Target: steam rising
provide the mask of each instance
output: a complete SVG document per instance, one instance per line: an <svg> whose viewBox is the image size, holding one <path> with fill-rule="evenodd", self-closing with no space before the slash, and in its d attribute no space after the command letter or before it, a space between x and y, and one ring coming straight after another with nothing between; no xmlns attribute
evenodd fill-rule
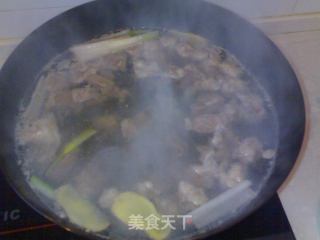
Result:
<svg viewBox="0 0 320 240"><path fill-rule="evenodd" d="M174 176L171 173L170 169L174 164L178 164L172 154L173 141L172 137L183 134L177 125L177 123L182 120L179 118L177 104L174 95L171 81L165 76L158 76L139 83L140 92L148 92L152 87L154 95L151 98L147 96L142 97L140 105L143 106L147 105L151 106L149 114L149 120L135 136L131 144L128 154L129 159L126 167L128 175L132 174L134 178L156 179L164 184L170 184L169 179Z"/></svg>

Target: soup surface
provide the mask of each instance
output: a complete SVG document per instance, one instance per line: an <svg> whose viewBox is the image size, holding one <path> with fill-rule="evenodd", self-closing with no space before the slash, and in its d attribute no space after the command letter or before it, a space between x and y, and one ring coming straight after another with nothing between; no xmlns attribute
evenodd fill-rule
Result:
<svg viewBox="0 0 320 240"><path fill-rule="evenodd" d="M72 47L51 61L41 73L32 97L26 106L22 107L19 123L16 130L17 150L19 154L21 168L32 188L52 211L84 229L102 235L107 234L122 239L131 237L156 239L179 238L187 234L194 234L206 227L220 224L238 210L250 203L268 178L272 170L277 147L277 122L270 99L260 85L229 52L194 34L171 31L125 30L120 32L105 35L86 43Z"/></svg>

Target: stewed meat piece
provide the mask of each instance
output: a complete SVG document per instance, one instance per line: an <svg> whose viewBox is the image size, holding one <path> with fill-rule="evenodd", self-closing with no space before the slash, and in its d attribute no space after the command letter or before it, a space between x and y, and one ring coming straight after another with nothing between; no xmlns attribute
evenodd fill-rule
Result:
<svg viewBox="0 0 320 240"><path fill-rule="evenodd" d="M228 188L232 188L236 186L246 179L246 174L245 167L241 164L236 163L231 166L229 170L225 171L223 171L223 170L219 172L219 180L221 184L222 185Z"/></svg>
<svg viewBox="0 0 320 240"><path fill-rule="evenodd" d="M191 166L191 177L193 180L192 182L196 185L201 187L205 187L207 189L212 189L218 178L220 169L219 168L219 164L217 160L215 159L214 155L214 151L210 151L205 155L201 158L202 164L195 165Z"/></svg>
<svg viewBox="0 0 320 240"><path fill-rule="evenodd" d="M121 71L125 71L127 67L128 63L128 56L126 53L122 52L120 53L109 55L103 56L100 62L104 69L108 70Z"/></svg>
<svg viewBox="0 0 320 240"><path fill-rule="evenodd" d="M214 92L220 90L222 86L222 79L216 78L212 76L211 77L205 78L196 82L193 84L193 88L198 92L204 91L202 92L210 91L214 94L216 94L212 92Z"/></svg>
<svg viewBox="0 0 320 240"><path fill-rule="evenodd" d="M171 48L175 47L177 42L177 38L173 36L168 35L164 35L166 36L161 37L160 41L163 46L167 48Z"/></svg>
<svg viewBox="0 0 320 240"><path fill-rule="evenodd" d="M247 89L246 84L242 79L234 77L226 76L222 78L221 83L221 91L226 94L229 94L238 95L242 93L246 95L247 95L251 94L249 92L245 92Z"/></svg>
<svg viewBox="0 0 320 240"><path fill-rule="evenodd" d="M144 44L142 48L137 49L131 52L131 55L133 64L133 68L135 76L139 79L143 79L152 77L157 76L162 76L164 71L165 58L163 52L161 45L159 41L155 41L157 42L149 42Z"/></svg>
<svg viewBox="0 0 320 240"><path fill-rule="evenodd" d="M115 77L110 70L109 72L104 72L101 74L93 74L89 75L86 79L86 83L87 82L94 87L103 89L107 88L111 89L110 88L114 87L115 83Z"/></svg>
<svg viewBox="0 0 320 240"><path fill-rule="evenodd" d="M265 159L271 159L275 157L276 153L277 152L273 149L268 149L264 151L263 150L262 157Z"/></svg>
<svg viewBox="0 0 320 240"><path fill-rule="evenodd" d="M188 58L195 61L205 61L208 59L209 55L207 48L203 47L202 45L206 44L203 42L201 42L201 46L199 46L198 47L197 42L202 41L200 39L198 40L191 37L188 40L184 41L180 41L176 46L176 50L179 55L184 58Z"/></svg>
<svg viewBox="0 0 320 240"><path fill-rule="evenodd" d="M261 143L257 138L253 137L249 137L242 140L237 148L234 153L234 157L246 164L248 163L252 163L260 158L262 153L263 147Z"/></svg>
<svg viewBox="0 0 320 240"><path fill-rule="evenodd" d="M147 197L148 199L153 200L154 200L160 197L161 191L155 186L154 185L151 181L143 181L145 182L140 182L136 184L135 189L137 192Z"/></svg>
<svg viewBox="0 0 320 240"><path fill-rule="evenodd" d="M117 115L113 115L109 114L111 115L100 116L94 119L92 124L95 128L96 129L103 131L106 133L115 133L118 131L119 127L119 119Z"/></svg>
<svg viewBox="0 0 320 240"><path fill-rule="evenodd" d="M252 122L260 120L266 116L266 109L262 98L254 94L241 94L237 96L240 101L241 105L241 106L243 110L241 116L248 121Z"/></svg>
<svg viewBox="0 0 320 240"><path fill-rule="evenodd" d="M104 190L98 200L98 202L99 206L103 209L109 209L111 208L115 198L121 193L116 189L114 188L110 188L105 190Z"/></svg>
<svg viewBox="0 0 320 240"><path fill-rule="evenodd" d="M125 119L121 121L121 130L122 134L125 139L129 140L133 139L137 132L138 131L136 126L133 120L131 119Z"/></svg>
<svg viewBox="0 0 320 240"><path fill-rule="evenodd" d="M98 97L99 95L99 93L93 88L89 86L86 87L74 89L71 92L72 99L74 103L82 103L87 101L92 100Z"/></svg>
<svg viewBox="0 0 320 240"><path fill-rule="evenodd" d="M49 114L44 117L36 120L22 128L17 132L22 143L32 146L38 146L31 149L34 155L33 159L39 163L44 164L50 162L55 155L60 145L61 141L61 137L56 120L53 114Z"/></svg>
<svg viewBox="0 0 320 240"><path fill-rule="evenodd" d="M208 94L203 94L198 97L197 98L194 104L191 105L191 108L192 114L197 115L205 113L213 113L217 112L221 110L223 111L223 106L225 102L225 98L220 95L212 93L206 93Z"/></svg>
<svg viewBox="0 0 320 240"><path fill-rule="evenodd" d="M66 80L67 74L63 72L55 73L57 72L49 72L45 80L47 85L45 86L51 91L55 92L56 91L60 91L70 86L70 82Z"/></svg>
<svg viewBox="0 0 320 240"><path fill-rule="evenodd" d="M219 116L222 122L226 124L224 125L227 125L238 120L239 120L239 112L238 105L237 103L233 101L229 101L228 103L224 104L219 114Z"/></svg>
<svg viewBox="0 0 320 240"><path fill-rule="evenodd" d="M220 122L220 120L218 116L213 114L201 114L203 115L196 116L192 119L191 128L194 132L198 133L203 134L213 133L216 127Z"/></svg>
<svg viewBox="0 0 320 240"><path fill-rule="evenodd" d="M176 46L177 52L181 57L188 58L192 57L192 56L194 52L194 50L192 46L187 42L179 42Z"/></svg>
<svg viewBox="0 0 320 240"><path fill-rule="evenodd" d="M192 208L198 207L204 204L208 201L208 198L202 188L195 187L195 186L187 182L183 181L182 180L179 184L178 188L179 198L181 203L183 204L187 204L192 206Z"/></svg>
<svg viewBox="0 0 320 240"><path fill-rule="evenodd" d="M179 213L179 204L175 196L171 197L162 197L160 196L154 200L155 202L156 207L160 214L165 215L178 215Z"/></svg>
<svg viewBox="0 0 320 240"><path fill-rule="evenodd" d="M179 79L183 78L186 74L183 68L178 67L174 65L170 65L168 68L168 74L169 78L175 79Z"/></svg>
<svg viewBox="0 0 320 240"><path fill-rule="evenodd" d="M197 67L196 65L192 64L187 64L184 68L184 70L186 78L192 80L192 84L193 83L206 79L206 77L202 71L198 68Z"/></svg>
<svg viewBox="0 0 320 240"><path fill-rule="evenodd" d="M241 67L231 58L233 57L229 57L227 60L220 64L220 69L228 76L232 78L239 78L239 77L243 71Z"/></svg>
<svg viewBox="0 0 320 240"><path fill-rule="evenodd" d="M78 192L83 196L89 199L93 199L101 195L102 192L108 184L110 184L111 179L120 179L119 173L122 169L122 163L125 159L123 151L116 147L106 147L95 154L81 171L74 177L73 183ZM111 169L113 170L106 175L106 169Z"/></svg>
<svg viewBox="0 0 320 240"><path fill-rule="evenodd" d="M160 65L154 62L141 59L142 60L137 60L134 64L134 72L136 76L138 79L151 77L160 75L161 71Z"/></svg>

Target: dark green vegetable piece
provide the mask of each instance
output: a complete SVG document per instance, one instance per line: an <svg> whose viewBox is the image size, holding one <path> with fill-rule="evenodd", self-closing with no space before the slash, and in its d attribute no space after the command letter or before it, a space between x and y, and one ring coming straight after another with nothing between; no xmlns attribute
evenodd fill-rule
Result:
<svg viewBox="0 0 320 240"><path fill-rule="evenodd" d="M38 191L45 196L50 199L54 199L54 189L47 183L42 180L36 176L32 176L29 181L31 187L36 190Z"/></svg>
<svg viewBox="0 0 320 240"><path fill-rule="evenodd" d="M65 158L66 156L67 155L71 153L77 149L85 142L95 135L97 132L95 129L91 128L89 128L80 133L79 135L74 138L68 143L65 145L62 151L58 156L56 160L51 163L46 170L45 173L46 174L50 169L52 167L58 162Z"/></svg>

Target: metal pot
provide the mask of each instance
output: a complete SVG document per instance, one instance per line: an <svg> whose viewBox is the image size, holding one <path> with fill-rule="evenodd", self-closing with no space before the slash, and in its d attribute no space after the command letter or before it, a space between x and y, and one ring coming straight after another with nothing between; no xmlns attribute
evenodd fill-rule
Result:
<svg viewBox="0 0 320 240"><path fill-rule="evenodd" d="M276 110L279 127L279 146L274 170L263 188L251 203L218 227L204 231L200 234L192 237L202 237L220 232L243 219L262 205L274 194L289 174L297 158L303 139L305 128L305 113L304 102L299 84L296 76L288 62L276 46L261 32L252 25L232 12L212 4L203 1L189 0L98 0L80 6L70 10L54 18L37 29L32 33L18 46L5 63L0 73L0 107L1 111L0 120L0 168L9 183L21 197L37 211L49 219L66 229L96 239L107 238L100 235L86 232L69 222L62 219L47 208L31 190L18 166L15 148L14 131L21 101L28 101L38 81L38 75L46 64L54 57L75 44L81 43L103 34L121 29L146 27L151 28L172 29L180 31L189 31L202 36L212 41L217 45L228 50L258 79L271 98Z"/></svg>

